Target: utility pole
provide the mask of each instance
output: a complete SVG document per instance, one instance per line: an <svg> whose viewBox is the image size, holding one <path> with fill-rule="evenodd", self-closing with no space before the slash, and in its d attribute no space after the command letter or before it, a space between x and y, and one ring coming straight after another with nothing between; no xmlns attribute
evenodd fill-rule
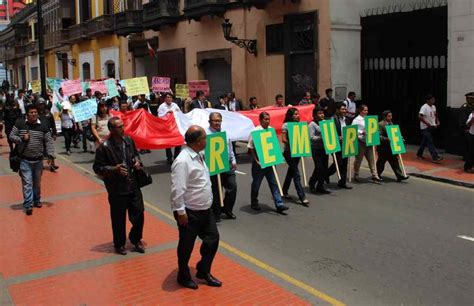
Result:
<svg viewBox="0 0 474 306"><path fill-rule="evenodd" d="M43 31L44 29L43 25L42 6L42 0L36 0L37 4L37 11L38 39L39 61L41 90L41 94L44 99L47 99L46 86L46 81L45 60L44 39L44 35Z"/></svg>

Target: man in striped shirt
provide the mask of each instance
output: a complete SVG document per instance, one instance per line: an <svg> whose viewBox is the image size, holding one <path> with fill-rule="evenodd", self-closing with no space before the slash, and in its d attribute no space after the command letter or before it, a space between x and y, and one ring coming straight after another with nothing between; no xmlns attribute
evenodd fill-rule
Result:
<svg viewBox="0 0 474 306"><path fill-rule="evenodd" d="M52 160L54 157L54 146L52 137L49 128L38 119L38 108L34 105L30 105L27 110L26 116L26 120L22 118L16 122L9 136L10 140L18 146L17 151L21 156L20 170L19 172L22 182L23 193L24 201L23 205L27 215L32 215L33 207L42 208L41 199L41 179L43 168L42 160L45 154Z"/></svg>

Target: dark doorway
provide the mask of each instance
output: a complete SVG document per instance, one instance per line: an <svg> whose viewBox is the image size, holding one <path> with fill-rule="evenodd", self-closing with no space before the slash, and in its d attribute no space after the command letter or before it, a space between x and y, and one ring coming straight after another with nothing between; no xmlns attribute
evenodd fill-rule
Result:
<svg viewBox="0 0 474 306"><path fill-rule="evenodd" d="M310 12L311 13L285 15L284 19L284 31L285 41L284 45L285 59L285 95L286 103L294 105L298 103L304 95L306 91L317 92L317 74L316 64L317 54L317 12Z"/></svg>
<svg viewBox="0 0 474 306"><path fill-rule="evenodd" d="M175 49L173 50L161 51L157 53L158 57L158 76L163 77L170 77L171 81L170 87L174 92L175 85L176 83L181 84L186 84L186 70L185 49Z"/></svg>
<svg viewBox="0 0 474 306"><path fill-rule="evenodd" d="M231 69L231 65L226 62L224 58L218 58L216 59L209 59L203 61L202 66L204 73L204 78L209 81L210 95L209 99L213 104L217 104L219 101L219 96L224 95L232 91Z"/></svg>
<svg viewBox="0 0 474 306"><path fill-rule="evenodd" d="M418 112L424 101L424 96L428 94L435 94L437 111L443 123L446 113L447 91L447 6L419 10L372 16L361 18L362 32L361 38L362 78L362 101L369 106L369 112L380 116L384 110L389 109L393 112L394 119L401 127L405 139L410 143L419 143L419 129ZM440 142L436 145L443 146L443 140L440 135L434 138Z"/></svg>

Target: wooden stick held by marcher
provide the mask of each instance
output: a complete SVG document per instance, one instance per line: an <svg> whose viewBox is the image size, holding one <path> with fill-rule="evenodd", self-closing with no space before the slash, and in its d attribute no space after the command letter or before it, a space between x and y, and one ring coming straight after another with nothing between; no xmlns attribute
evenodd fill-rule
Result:
<svg viewBox="0 0 474 306"><path fill-rule="evenodd" d="M333 160L335 164L337 172L338 178L340 180L341 180L341 176L340 172L339 167L335 153L332 153Z"/></svg>
<svg viewBox="0 0 474 306"><path fill-rule="evenodd" d="M220 174L217 174L217 178L219 194L219 198L220 206L222 207L224 206L223 201L223 196L222 187L221 178Z"/></svg>
<svg viewBox="0 0 474 306"><path fill-rule="evenodd" d="M305 168L304 157L301 157L302 164L302 168L303 178L304 186L306 187L308 186L306 172Z"/></svg>
<svg viewBox="0 0 474 306"><path fill-rule="evenodd" d="M348 161L349 169L348 168L349 174L349 182L352 182L352 170L351 159L352 158L348 157Z"/></svg>
<svg viewBox="0 0 474 306"><path fill-rule="evenodd" d="M273 171L275 176L275 178L277 182L278 188L281 196L283 196L282 188L281 185L277 171L275 166L272 166Z"/></svg>
<svg viewBox="0 0 474 306"><path fill-rule="evenodd" d="M398 154L399 161L402 169L403 175L406 177L407 176L404 165L403 161L402 156L401 154Z"/></svg>

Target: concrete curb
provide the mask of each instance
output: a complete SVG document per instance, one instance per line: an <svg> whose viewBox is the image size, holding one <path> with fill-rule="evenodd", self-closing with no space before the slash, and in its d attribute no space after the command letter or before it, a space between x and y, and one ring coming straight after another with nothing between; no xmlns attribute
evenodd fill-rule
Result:
<svg viewBox="0 0 474 306"><path fill-rule="evenodd" d="M474 189L474 184L460 181L452 180L450 179L433 176L428 175L424 174L416 173L409 173L410 176L431 180L445 183L458 186Z"/></svg>

